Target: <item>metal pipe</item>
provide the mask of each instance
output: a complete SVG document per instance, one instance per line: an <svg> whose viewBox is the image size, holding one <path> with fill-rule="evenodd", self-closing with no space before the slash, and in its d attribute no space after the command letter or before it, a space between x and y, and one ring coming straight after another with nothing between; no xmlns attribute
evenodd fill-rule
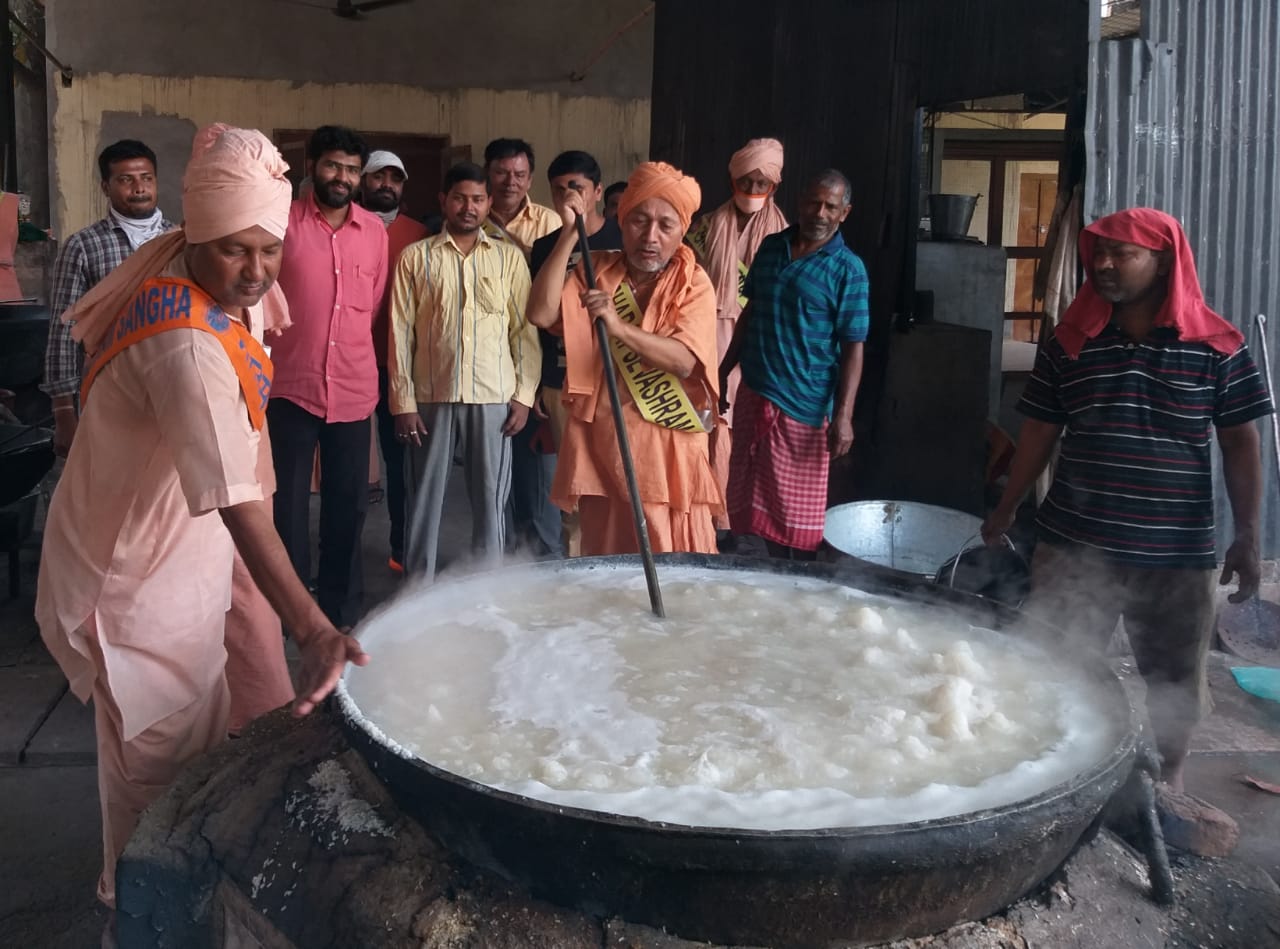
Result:
<svg viewBox="0 0 1280 949"><path fill-rule="evenodd" d="M639 490L616 378L612 363L608 332L603 320L595 319L594 325L601 352L603 370L609 393L619 449L634 518L635 527L652 610L660 618L665 617L665 613L646 521ZM578 237L587 286L596 288L596 278L590 254L589 240L584 216L580 214L577 218Z"/></svg>
<svg viewBox="0 0 1280 949"><path fill-rule="evenodd" d="M39 40L36 36L17 16L11 9L9 13L9 20L13 25L41 54L48 62L58 68L64 86L68 87L72 86L73 72L72 68L60 62Z"/></svg>
<svg viewBox="0 0 1280 949"><path fill-rule="evenodd" d="M1272 379L1272 371L1266 334L1267 320L1265 314L1258 313L1255 317L1263 366L1264 378L1268 394L1274 409L1275 401ZM1280 484L1280 420L1274 410L1271 415L1271 423L1273 438L1273 452L1277 473L1277 483Z"/></svg>

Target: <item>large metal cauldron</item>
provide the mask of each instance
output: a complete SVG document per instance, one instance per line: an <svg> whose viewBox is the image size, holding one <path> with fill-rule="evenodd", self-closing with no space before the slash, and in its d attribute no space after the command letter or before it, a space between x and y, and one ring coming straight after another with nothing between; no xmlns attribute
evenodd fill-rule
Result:
<svg viewBox="0 0 1280 949"><path fill-rule="evenodd" d="M730 830L667 824L543 803L479 784L391 750L362 717L342 685L336 702L349 736L401 805L460 856L558 904L663 928L682 937L723 943L793 947L878 941L939 931L960 921L987 917L1027 893L1061 865L1132 770L1136 737L1131 708L1117 679L1101 659L1086 659L1085 666L1105 687L1117 725L1115 747L1086 772L1039 795L1007 806L941 819L885 826L778 832ZM673 555L659 557L659 564L804 575L955 610L957 619L1026 636L1053 635L1013 610L891 572L838 565L765 562L741 558ZM511 569L545 572L551 584L557 572L639 564L638 557L613 557L577 560ZM431 609L432 589L419 592L424 612Z"/></svg>

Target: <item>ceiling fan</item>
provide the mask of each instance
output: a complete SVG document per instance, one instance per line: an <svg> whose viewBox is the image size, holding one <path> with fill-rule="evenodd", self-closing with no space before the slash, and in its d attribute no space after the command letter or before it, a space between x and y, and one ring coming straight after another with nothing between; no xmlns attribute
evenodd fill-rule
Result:
<svg viewBox="0 0 1280 949"><path fill-rule="evenodd" d="M365 13L381 8L411 2L411 0L337 0L332 12L337 16L346 19L358 19Z"/></svg>

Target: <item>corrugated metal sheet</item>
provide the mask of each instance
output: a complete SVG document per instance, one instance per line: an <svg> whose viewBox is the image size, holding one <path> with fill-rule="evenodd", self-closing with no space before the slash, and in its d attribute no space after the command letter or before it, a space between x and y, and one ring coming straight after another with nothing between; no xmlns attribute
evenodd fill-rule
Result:
<svg viewBox="0 0 1280 949"><path fill-rule="evenodd" d="M1260 358L1254 314L1268 315L1268 343L1274 359L1280 351L1280 262L1280 140L1275 132L1280 118L1280 14L1275 0L1146 0L1141 37L1092 43L1086 138L1089 155L1084 214L1089 220L1128 206L1156 206L1181 219L1193 248L1208 303L1243 329L1256 358ZM1263 557L1280 557L1280 494L1269 427L1263 431L1264 498L1261 525ZM1221 476L1214 472L1222 539L1229 536L1230 517ZM1273 366L1273 384L1280 383Z"/></svg>

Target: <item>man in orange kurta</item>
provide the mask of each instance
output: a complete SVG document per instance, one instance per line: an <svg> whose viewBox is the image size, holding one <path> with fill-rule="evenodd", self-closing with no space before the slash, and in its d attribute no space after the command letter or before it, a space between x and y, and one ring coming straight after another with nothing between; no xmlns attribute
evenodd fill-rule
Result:
<svg viewBox="0 0 1280 949"><path fill-rule="evenodd" d="M46 521L36 607L42 637L80 699L94 702L105 859L98 898L114 907L115 864L142 812L171 782L185 762L225 739L231 710L225 670L224 628L232 590L233 557L238 552L257 586L293 631L303 658L295 713L306 714L332 689L346 661L367 661L357 642L335 630L298 580L272 523L256 468L272 367L261 345L261 331L283 312L271 302L288 215L289 188L281 155L260 132L211 125L197 134L184 183L184 227L146 243L64 315L88 355L81 397L84 412Z"/></svg>
<svg viewBox="0 0 1280 949"><path fill-rule="evenodd" d="M709 463L707 431L718 401L715 292L710 280L682 240L702 197L697 182L666 163L640 164L629 180L618 210L624 250L592 253L598 287L588 289L581 264L566 278L569 259L577 245L576 216L584 212L579 195L566 201L563 233L534 283L527 316L530 322L564 336L566 353L565 405L569 414L552 489L552 500L565 510L580 509L583 555L631 553L639 551L604 372L617 372L612 356L600 352L592 324L603 319L610 336L635 353L645 371L657 370L677 379L700 418L698 430L677 430L645 419L626 385L619 383L626 426L654 552L717 552L713 517L724 512L723 496ZM641 315L634 324L620 316L613 297L625 282Z"/></svg>

